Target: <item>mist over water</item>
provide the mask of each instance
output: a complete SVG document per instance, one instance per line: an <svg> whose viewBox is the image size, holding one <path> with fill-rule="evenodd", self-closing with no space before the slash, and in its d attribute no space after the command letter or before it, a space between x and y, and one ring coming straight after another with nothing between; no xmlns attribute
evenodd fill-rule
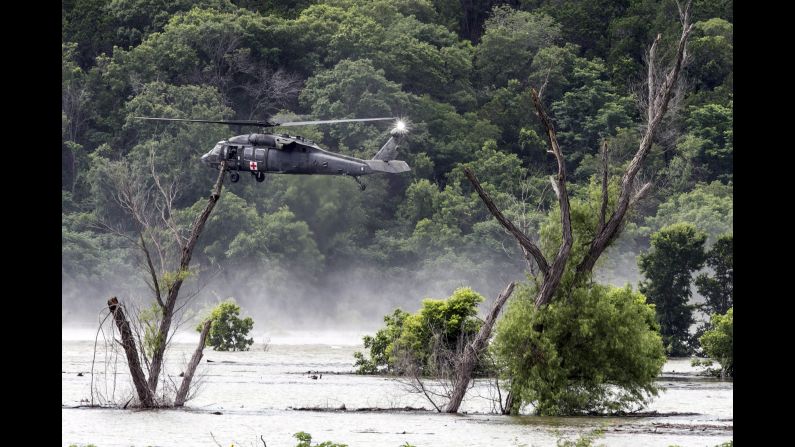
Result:
<svg viewBox="0 0 795 447"><path fill-rule="evenodd" d="M334 266L318 277L305 272L253 267L247 270L222 271L208 279L196 294L199 281L191 279L185 282L180 294L180 301L195 294L186 308L185 323L176 337L195 339L194 328L198 319L219 301L231 297L241 306L241 315L253 317L255 323L252 333L256 342L297 343L360 344L362 335L375 333L383 324L383 316L398 308L411 312L418 310L424 298L447 298L457 287L471 287L485 297L480 313L485 313L508 282L526 280L520 268L510 270L468 268L462 269L451 263L432 266L415 271L400 269L382 269L375 266ZM154 301L141 276L117 276L107 281L77 282L65 277L62 283L62 321L64 339L94 339L100 313L111 295L140 309Z"/></svg>

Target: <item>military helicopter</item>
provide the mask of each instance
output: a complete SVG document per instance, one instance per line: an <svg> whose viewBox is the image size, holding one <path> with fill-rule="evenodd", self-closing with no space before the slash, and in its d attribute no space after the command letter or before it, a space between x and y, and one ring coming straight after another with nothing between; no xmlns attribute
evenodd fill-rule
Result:
<svg viewBox="0 0 795 447"><path fill-rule="evenodd" d="M223 124L238 126L254 126L262 128L281 126L293 126L395 120L395 124L390 131L390 138L370 161L327 151L321 148L313 141L302 137L283 134L254 133L234 136L226 140L219 141L212 149L201 157L201 161L210 167L218 169L222 161L226 160L226 170L231 171L230 179L234 184L240 180L240 172L250 172L257 182L264 182L266 174L287 174L340 175L353 177L362 191L367 187L358 177L382 172L393 174L411 171L406 161L395 160L398 148L408 130L404 121L393 117L280 122L249 120L212 120L145 117L134 117L138 119L163 121Z"/></svg>

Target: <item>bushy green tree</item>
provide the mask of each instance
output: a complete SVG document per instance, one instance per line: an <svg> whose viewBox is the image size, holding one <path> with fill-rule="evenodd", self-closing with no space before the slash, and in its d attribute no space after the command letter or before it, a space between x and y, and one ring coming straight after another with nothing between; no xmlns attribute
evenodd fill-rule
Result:
<svg viewBox="0 0 795 447"><path fill-rule="evenodd" d="M210 330L208 335L207 344L217 351L246 351L253 343L253 338L245 338L252 328L254 323L252 317L247 317L243 319L239 318L240 308L231 298L226 301L219 303L211 312L208 318L212 320ZM199 324L195 330L201 332L203 324Z"/></svg>
<svg viewBox="0 0 795 447"><path fill-rule="evenodd" d="M704 246L706 235L691 224L680 223L669 226L652 235L650 250L639 257L639 267L646 279L640 283L640 289L655 306L657 318L668 356L681 356L691 354L693 347L689 330L693 320L692 314L693 306L688 304L691 293L692 274L703 266L705 259Z"/></svg>
<svg viewBox="0 0 795 447"><path fill-rule="evenodd" d="M408 364L418 368L421 375L432 374L440 365L434 364L434 350L456 351L457 344L478 332L481 322L476 318L478 304L484 300L482 296L470 288L463 287L455 290L453 294L446 299L425 299L420 310L412 315L397 308L392 315L385 316L386 327L378 331L374 337L365 336L363 341L366 349L370 349L370 360L366 360L361 352L355 354L360 373L369 373L380 371L402 373Z"/></svg>
<svg viewBox="0 0 795 447"><path fill-rule="evenodd" d="M405 320L410 314L398 308L394 310L392 314L384 316L385 327L378 330L374 336L365 335L363 338L364 349L369 350L369 360L360 352L355 352L354 355L356 361L355 365L359 374L373 374L379 372L389 371L391 367L391 354L394 350L394 342L399 338L403 328L403 324Z"/></svg>
<svg viewBox="0 0 795 447"><path fill-rule="evenodd" d="M734 377L733 364L733 307L728 309L725 315L713 314L711 318L711 329L705 332L699 339L705 354L710 358L718 362L721 366L720 375L723 376Z"/></svg>
<svg viewBox="0 0 795 447"><path fill-rule="evenodd" d="M658 390L654 381L666 360L652 306L646 303L646 297L628 287L618 288L593 284L574 288L567 295L567 299L555 301L537 310L533 304L534 290L532 286L524 285L517 289L496 329L497 333L492 348L506 369L506 374L511 380L511 390L518 405L532 404L539 415L570 415L590 412L625 411L646 403Z"/></svg>

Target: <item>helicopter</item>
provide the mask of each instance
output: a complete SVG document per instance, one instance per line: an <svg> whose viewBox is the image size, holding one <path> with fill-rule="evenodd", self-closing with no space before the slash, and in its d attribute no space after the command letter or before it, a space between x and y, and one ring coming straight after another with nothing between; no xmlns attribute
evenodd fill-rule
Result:
<svg viewBox="0 0 795 447"><path fill-rule="evenodd" d="M213 148L201 157L201 161L209 167L219 169L222 161L226 161L226 170L231 171L230 179L233 184L240 180L240 172L250 172L257 182L263 182L268 174L342 175L352 177L363 192L366 186L358 177L378 173L398 174L411 169L405 161L395 160L399 146L408 131L408 127L403 120L393 117L281 122L250 120L215 120L145 117L134 117L138 119L162 121L225 124L235 126L255 126L263 129L278 126L294 126L395 120L395 124L390 131L391 136L371 160L365 160L325 150L313 141L297 135L260 133L238 135L218 142Z"/></svg>

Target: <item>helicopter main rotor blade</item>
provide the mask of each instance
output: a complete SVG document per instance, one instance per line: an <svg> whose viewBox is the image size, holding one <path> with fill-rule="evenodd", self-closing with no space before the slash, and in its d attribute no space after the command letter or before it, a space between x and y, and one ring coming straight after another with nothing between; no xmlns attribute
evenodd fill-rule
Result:
<svg viewBox="0 0 795 447"><path fill-rule="evenodd" d="M297 121L291 122L277 123L274 125L281 126L296 126L305 125L326 124L330 124L352 122L382 121L387 120L394 120L397 118L391 117L386 117L382 118L374 118L352 119L321 120L311 121Z"/></svg>
<svg viewBox="0 0 795 447"><path fill-rule="evenodd" d="M246 125L262 127L273 127L279 124L277 124L266 121L248 120L212 120L190 119L167 118L145 117L133 117L139 119L161 121L189 122L202 123L208 123L232 125Z"/></svg>
<svg viewBox="0 0 795 447"><path fill-rule="evenodd" d="M342 123L353 122L383 121L388 120L394 120L397 119L393 117L373 118L351 119L322 120L308 121L297 121L280 123L276 122L253 120L213 120L191 119L168 118L150 117L133 117L139 119L159 121L186 122L234 125L255 126L260 127L293 126Z"/></svg>

